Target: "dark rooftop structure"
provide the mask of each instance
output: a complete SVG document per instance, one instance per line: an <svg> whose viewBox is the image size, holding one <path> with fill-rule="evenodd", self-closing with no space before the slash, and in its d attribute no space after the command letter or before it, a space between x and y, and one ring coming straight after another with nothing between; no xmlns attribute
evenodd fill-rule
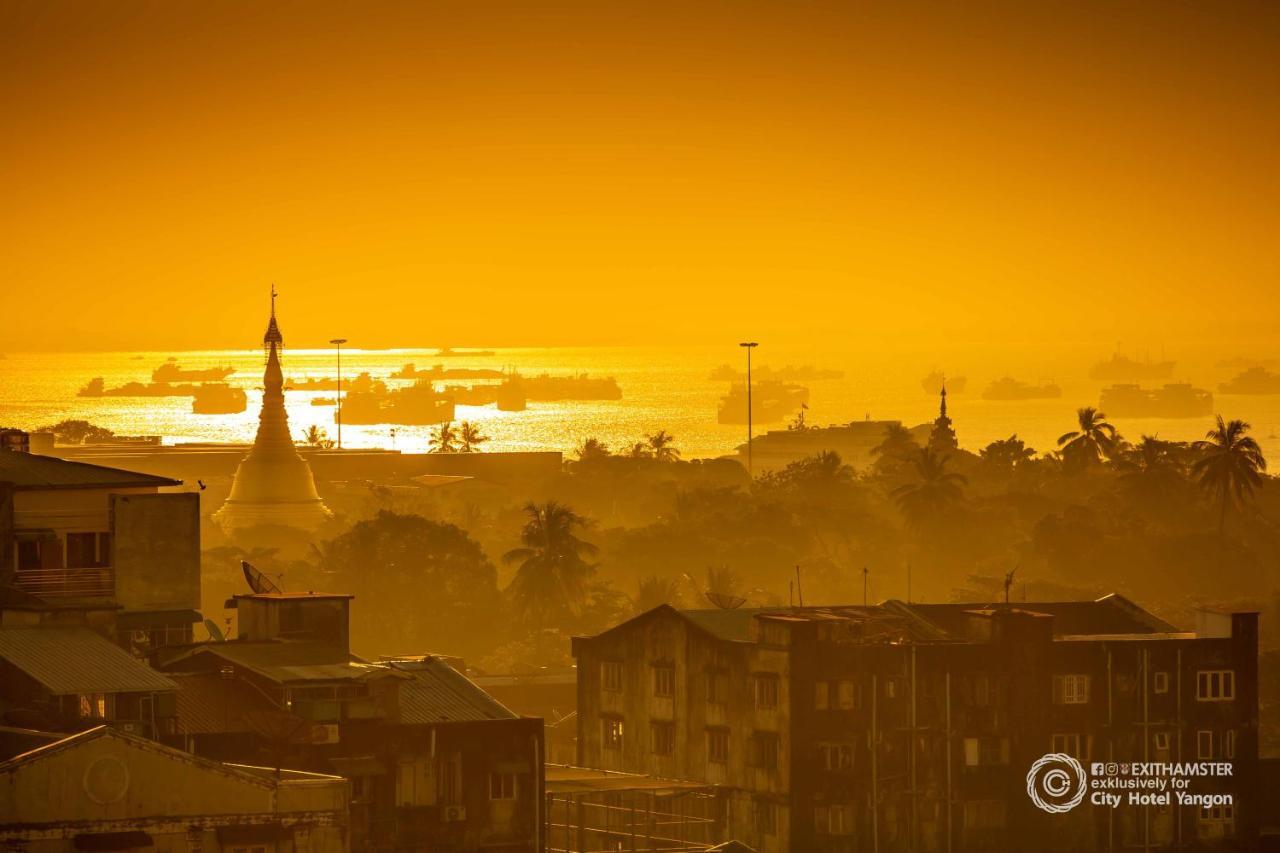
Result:
<svg viewBox="0 0 1280 853"><path fill-rule="evenodd" d="M167 692L175 689L176 684L87 627L29 627L9 626L0 628L0 658L41 685L52 695L134 692Z"/></svg>
<svg viewBox="0 0 1280 853"><path fill-rule="evenodd" d="M20 452L2 452L0 456L0 482L12 482L16 491L26 490L128 488L181 486L182 481L121 469Z"/></svg>
<svg viewBox="0 0 1280 853"><path fill-rule="evenodd" d="M407 674L411 678L401 684L399 690L399 722L410 724L507 719L516 719L518 715L509 710L442 659L432 656L385 661L381 665L395 672Z"/></svg>

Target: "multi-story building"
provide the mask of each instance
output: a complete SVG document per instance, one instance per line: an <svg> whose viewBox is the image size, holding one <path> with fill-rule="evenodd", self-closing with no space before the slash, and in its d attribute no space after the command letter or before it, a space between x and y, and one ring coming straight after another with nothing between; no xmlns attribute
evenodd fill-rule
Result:
<svg viewBox="0 0 1280 853"><path fill-rule="evenodd" d="M200 620L200 546L198 493L177 491L182 482L168 478L24 452L25 443L13 441L0 450L0 625L79 624L93 629L141 655L164 644L190 642L193 623Z"/></svg>
<svg viewBox="0 0 1280 853"><path fill-rule="evenodd" d="M350 594L278 593L237 594L232 601L238 614L237 638L176 649L158 655L158 664L179 686L177 719L170 738L199 755L234 762L282 761L289 767L343 775L352 781L352 847L356 850L433 850L537 853L542 849L544 740L542 719L520 717L489 696L442 658L431 656L364 661L352 655L348 643Z"/></svg>
<svg viewBox="0 0 1280 853"><path fill-rule="evenodd" d="M579 764L714 784L722 790L722 835L746 840L762 851L904 851L1169 849L1250 836L1258 818L1252 802L1257 761L1257 614L1204 614L1195 631L1182 632L1114 594L1097 601L1006 605L910 605L890 600L880 606L682 611L662 606L593 637L574 639L579 675ZM1038 810L1026 792L1031 764L1047 753L1069 753L1085 765L1207 761L1232 764L1232 776L1198 781L1233 797L1232 805L1204 808L1184 805L1106 806L1086 800L1066 814Z"/></svg>

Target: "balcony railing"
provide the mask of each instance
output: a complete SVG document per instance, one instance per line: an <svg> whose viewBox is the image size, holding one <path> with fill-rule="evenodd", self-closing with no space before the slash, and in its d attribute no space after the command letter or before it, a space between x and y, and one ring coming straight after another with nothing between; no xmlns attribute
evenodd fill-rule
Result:
<svg viewBox="0 0 1280 853"><path fill-rule="evenodd" d="M15 573L14 585L25 592L42 597L110 597L114 595L114 570L108 567L101 568L51 569L22 569Z"/></svg>

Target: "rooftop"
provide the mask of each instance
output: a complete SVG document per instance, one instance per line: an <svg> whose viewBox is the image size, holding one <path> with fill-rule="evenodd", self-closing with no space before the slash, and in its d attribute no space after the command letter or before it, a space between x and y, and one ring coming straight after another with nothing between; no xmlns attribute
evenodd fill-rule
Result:
<svg viewBox="0 0 1280 853"><path fill-rule="evenodd" d="M411 677L399 687L399 722L409 724L514 719L518 716L501 704L472 681L449 665L445 660L434 656L384 661L380 665Z"/></svg>
<svg viewBox="0 0 1280 853"><path fill-rule="evenodd" d="M190 649L166 661L164 665L167 671L181 672L185 663L199 663L201 658L207 656L222 660L255 673L277 684L286 684L314 681L356 681L387 674L384 669L352 660L349 654L340 647L312 642L262 641L235 641L205 643Z"/></svg>
<svg viewBox="0 0 1280 853"><path fill-rule="evenodd" d="M17 490L32 490L149 487L179 486L183 481L126 470L22 452L0 451L0 482L12 482Z"/></svg>
<svg viewBox="0 0 1280 853"><path fill-rule="evenodd" d="M86 693L168 692L175 689L175 683L93 631L84 627L0 626L0 657L35 680L53 695L66 695Z"/></svg>

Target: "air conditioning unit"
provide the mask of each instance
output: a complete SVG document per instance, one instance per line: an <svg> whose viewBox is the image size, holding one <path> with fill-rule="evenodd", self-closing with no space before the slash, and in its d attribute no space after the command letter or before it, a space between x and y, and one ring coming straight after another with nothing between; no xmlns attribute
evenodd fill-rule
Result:
<svg viewBox="0 0 1280 853"><path fill-rule="evenodd" d="M445 822L461 822L466 820L466 810L465 806L457 805L449 805L444 807L443 812L443 818Z"/></svg>

